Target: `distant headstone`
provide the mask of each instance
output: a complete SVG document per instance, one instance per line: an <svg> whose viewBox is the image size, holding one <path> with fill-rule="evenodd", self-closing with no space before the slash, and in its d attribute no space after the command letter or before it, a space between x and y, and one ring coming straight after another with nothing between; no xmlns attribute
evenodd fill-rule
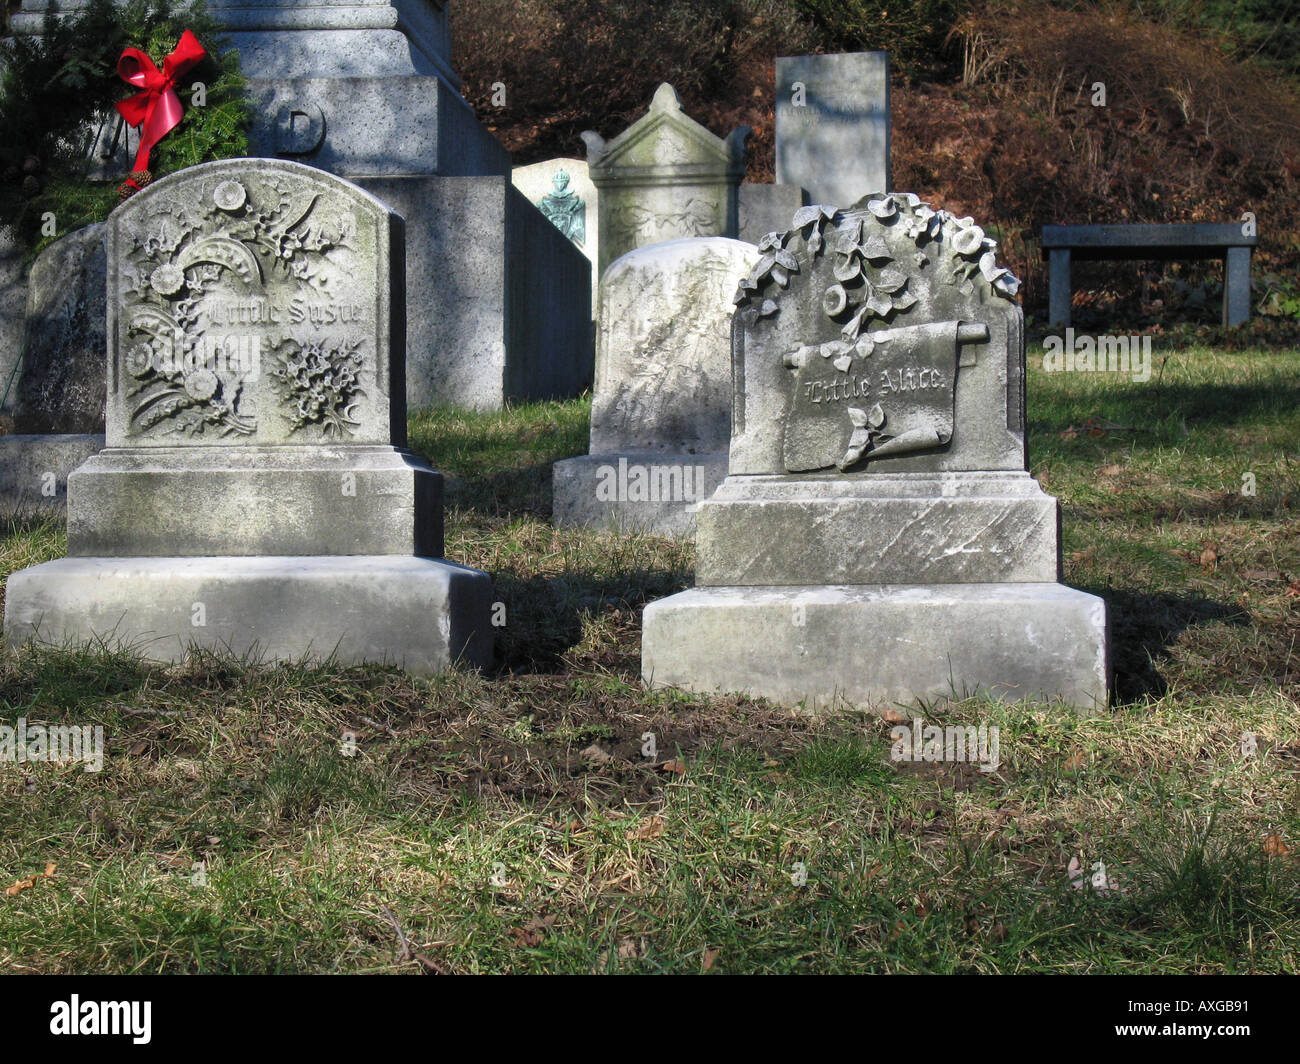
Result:
<svg viewBox="0 0 1300 1064"><path fill-rule="evenodd" d="M590 454L554 465L554 517L557 524L616 525L668 534L687 532L693 527L696 505L713 492L726 473L726 453L730 435L732 298L737 281L748 274L759 256L754 245L719 237L680 239L630 251L610 266L603 278L592 411Z"/></svg>
<svg viewBox="0 0 1300 1064"><path fill-rule="evenodd" d="M16 402L16 393L13 388L22 347L27 288L26 272L24 268L22 251L15 238L7 230L0 230L0 416L10 416Z"/></svg>
<svg viewBox="0 0 1300 1064"><path fill-rule="evenodd" d="M43 250L31 266L26 313L26 330L22 367L17 383L16 433L97 433L104 429L105 366L106 334L104 223L72 232Z"/></svg>
<svg viewBox="0 0 1300 1064"><path fill-rule="evenodd" d="M489 576L442 561L441 477L405 448L403 230L401 218L362 190L319 170L283 161L241 159L198 166L157 181L113 212L108 223L106 448L68 478L68 558L21 571L7 585L5 627L10 642L112 639L160 660L178 660L192 644L273 658L330 657L343 661L390 661L417 672L434 672L459 658L481 664L491 656Z"/></svg>
<svg viewBox="0 0 1300 1064"><path fill-rule="evenodd" d="M97 224L72 232L45 248L32 262L25 290L26 304L13 319L20 326L18 350L21 354L6 376L14 435L0 435L0 512L25 512L35 508L61 510L65 504L68 473L104 447L105 351L105 224Z"/></svg>
<svg viewBox="0 0 1300 1064"><path fill-rule="evenodd" d="M608 143L595 132L584 132L591 180L600 193L600 242L598 268L601 274L616 259L634 248L678 238L714 236L735 237L738 231L738 189L746 169L745 144L751 132L748 126L736 129L723 141L686 115L673 88L665 82L656 92L648 113Z"/></svg>
<svg viewBox="0 0 1300 1064"><path fill-rule="evenodd" d="M594 317L597 303L599 228L599 195L589 176L587 162L574 158L558 158L516 168L512 172L512 184L562 233L585 255L591 264L592 286L591 308Z"/></svg>
<svg viewBox="0 0 1300 1064"><path fill-rule="evenodd" d="M800 187L789 185L745 182L739 189L739 239L749 243L756 243L767 233L785 228L794 212L805 203L806 195Z"/></svg>
<svg viewBox="0 0 1300 1064"><path fill-rule="evenodd" d="M863 196L890 188L890 109L888 52L869 52L776 58L775 181L805 188L811 203L851 204Z"/></svg>
<svg viewBox="0 0 1300 1064"><path fill-rule="evenodd" d="M909 193L866 198L845 211L819 204L799 209L788 228L759 242L763 257L739 287L733 346L734 401L728 477L697 513L696 589L648 605L644 614L643 671L647 682L702 691L744 691L788 704L826 705L839 697L862 707L982 692L1001 699L1048 698L1089 710L1106 706L1108 677L1105 607L1102 600L1061 585L1057 503L1026 473L1023 314L1013 298L1019 283L996 261L996 246L972 220L932 210Z"/></svg>

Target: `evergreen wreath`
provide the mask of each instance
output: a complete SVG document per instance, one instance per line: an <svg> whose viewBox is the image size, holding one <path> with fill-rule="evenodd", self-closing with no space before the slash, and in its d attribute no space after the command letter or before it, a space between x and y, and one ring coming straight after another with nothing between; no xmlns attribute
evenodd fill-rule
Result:
<svg viewBox="0 0 1300 1064"><path fill-rule="evenodd" d="M125 47L141 48L160 66L186 29L196 34L208 55L175 86L183 106L183 120L152 149L149 167L154 178L202 162L247 155L246 127L250 111L237 51L229 45L202 0L129 0L123 5L110 0L90 0L86 7L64 16L46 13L42 35L0 41L0 228L11 230L30 254L68 232L105 219L118 201L117 186L129 175L130 161L107 181L91 180L93 138L107 124L121 121L112 106L136 91L117 75L116 65ZM195 82L205 85L203 106L193 105ZM47 212L53 214L55 233L48 232Z"/></svg>

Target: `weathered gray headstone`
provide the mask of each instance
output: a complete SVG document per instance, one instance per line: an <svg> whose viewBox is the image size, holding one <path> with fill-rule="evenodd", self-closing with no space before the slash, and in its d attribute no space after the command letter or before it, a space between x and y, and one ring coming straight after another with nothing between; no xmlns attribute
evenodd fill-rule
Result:
<svg viewBox="0 0 1300 1064"><path fill-rule="evenodd" d="M789 229L760 241L763 258L739 288L733 336L734 401L728 477L697 513L697 588L645 608L642 669L648 683L700 690L744 691L788 704L826 705L838 696L863 707L980 692L1011 701L1043 696L1089 710L1106 705L1108 678L1105 608L1102 600L1060 585L1058 505L1026 472L1023 314L1012 298L1019 284L996 260L995 245L972 220L934 211L908 193L867 198L847 210L815 205L799 209Z"/></svg>
<svg viewBox="0 0 1300 1064"><path fill-rule="evenodd" d="M805 188L811 203L849 204L865 195L890 189L890 110L888 52L874 52L783 57L776 59L776 105L775 128L776 182Z"/></svg>
<svg viewBox="0 0 1300 1064"><path fill-rule="evenodd" d="M587 258L591 264L592 286L591 308L594 316L597 304L599 228L598 193L589 176L587 162L574 158L558 158L516 168L512 172L512 182L522 195L537 207Z"/></svg>
<svg viewBox="0 0 1300 1064"><path fill-rule="evenodd" d="M643 247L624 255L609 267L602 281L589 455L558 462L553 468L553 515L557 524L615 525L667 534L691 531L697 503L712 494L725 475L730 425L730 346L732 295L759 257L755 246L723 237L681 239Z"/></svg>
<svg viewBox="0 0 1300 1064"><path fill-rule="evenodd" d="M21 249L8 231L0 229L0 417L11 414L16 403L16 392L13 387L22 349L27 287L26 276Z"/></svg>
<svg viewBox="0 0 1300 1064"><path fill-rule="evenodd" d="M63 509L69 472L104 447L105 350L105 277L104 224L97 224L71 233L42 250L30 267L25 309L16 319L23 327L17 362L6 377L11 399L13 435L0 436L0 510Z"/></svg>
<svg viewBox="0 0 1300 1064"><path fill-rule="evenodd" d="M277 658L334 656L341 661L391 661L417 672L437 671L459 658L481 664L491 656L489 576L442 560L441 478L405 446L403 231L401 218L362 190L319 170L288 162L243 159L198 166L157 181L115 211L108 222L106 449L71 474L68 489L68 557L11 576L6 595L6 636L11 642L113 639L158 660L177 660L191 644Z"/></svg>
<svg viewBox="0 0 1300 1064"><path fill-rule="evenodd" d="M736 129L723 141L686 115L674 90L666 82L656 91L648 113L608 143L593 131L582 134L587 145L590 177L599 192L600 227L599 270L601 274L616 259L634 248L678 238L714 236L736 237L738 230L738 189L746 169L746 141L752 132L747 126Z"/></svg>
<svg viewBox="0 0 1300 1064"><path fill-rule="evenodd" d="M29 276L24 353L16 390L15 430L20 433L102 433L104 420L106 334L104 223L76 231L48 246L33 262Z"/></svg>

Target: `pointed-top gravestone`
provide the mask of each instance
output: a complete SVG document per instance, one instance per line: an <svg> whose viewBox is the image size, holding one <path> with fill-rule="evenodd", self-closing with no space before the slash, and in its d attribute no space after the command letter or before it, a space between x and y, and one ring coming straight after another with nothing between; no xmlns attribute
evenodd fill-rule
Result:
<svg viewBox="0 0 1300 1064"><path fill-rule="evenodd" d="M481 664L491 656L488 575L442 561L441 477L405 448L403 223L385 204L342 179L293 162L240 159L194 167L153 183L115 211L108 222L107 448L70 475L68 482L68 558L15 573L6 592L6 636L10 641L115 639L162 660L175 660L193 645L282 658L333 656L342 661L390 661L424 673L461 658Z"/></svg>
<svg viewBox="0 0 1300 1064"><path fill-rule="evenodd" d="M608 143L596 133L584 132L591 180L599 191L600 226L599 271L630 250L648 244L686 237L721 236L735 237L738 231L738 188L746 172L745 144L752 131L747 127L737 128L723 141L686 115L672 86L664 82L657 90L647 114Z"/></svg>
<svg viewBox="0 0 1300 1064"><path fill-rule="evenodd" d="M796 211L789 229L761 240L762 259L736 292L732 355L734 401L728 477L697 512L696 589L653 603L644 611L643 672L648 683L702 690L744 691L790 704L824 705L840 697L860 707L981 693L1004 699L1047 698L1086 709L1105 707L1108 681L1105 609L1102 600L1060 585L1059 506L1026 471L1023 314L1012 298L1019 284L996 259L996 246L972 220L933 210L911 194L867 196L848 210L817 204Z"/></svg>

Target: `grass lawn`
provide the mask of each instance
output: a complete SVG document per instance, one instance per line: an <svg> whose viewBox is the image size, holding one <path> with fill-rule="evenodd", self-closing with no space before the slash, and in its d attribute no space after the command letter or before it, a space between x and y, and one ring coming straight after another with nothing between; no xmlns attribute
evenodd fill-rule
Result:
<svg viewBox="0 0 1300 1064"><path fill-rule="evenodd" d="M691 542L551 528L549 463L587 450L587 403L532 405L489 416L437 410L412 417L412 445L448 475L447 557L490 571L507 616L495 671L415 681L392 669L249 665L202 655L168 669L109 652L0 651L0 722L103 724L108 752L103 769L0 762L0 972L1298 972L1300 955L1300 353L1179 349L1165 358L1158 341L1152 381L1042 372L1033 350L1028 388L1031 471L1062 501L1066 582L1108 599L1118 696L1110 714L1085 719L1046 705L1003 706L976 700L925 707L928 723L999 726L1001 767L890 761L889 718L844 712L814 719L753 700L645 693L639 684L640 608L693 582ZM0 576L65 552L62 522L31 518L0 529ZM53 875L7 895L3 890L55 864Z"/></svg>

